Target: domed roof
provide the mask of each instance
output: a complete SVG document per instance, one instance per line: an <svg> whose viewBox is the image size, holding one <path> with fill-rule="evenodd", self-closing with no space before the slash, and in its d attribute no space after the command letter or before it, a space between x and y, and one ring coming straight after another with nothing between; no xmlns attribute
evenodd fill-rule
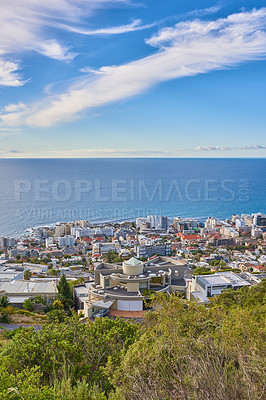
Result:
<svg viewBox="0 0 266 400"><path fill-rule="evenodd" d="M144 266L143 262L142 262L134 257L133 257L127 261L124 261L122 266L123 270L123 273L127 275L138 275L143 273L143 266Z"/></svg>
<svg viewBox="0 0 266 400"><path fill-rule="evenodd" d="M134 257L131 258L123 263L126 264L128 266L132 265L133 266L137 266L142 264L142 262Z"/></svg>

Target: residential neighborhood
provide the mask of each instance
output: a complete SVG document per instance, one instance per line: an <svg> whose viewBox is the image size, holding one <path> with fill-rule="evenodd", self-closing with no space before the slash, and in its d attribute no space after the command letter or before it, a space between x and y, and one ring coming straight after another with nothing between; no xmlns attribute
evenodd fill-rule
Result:
<svg viewBox="0 0 266 400"><path fill-rule="evenodd" d="M84 318L94 318L102 309L113 316L142 316L145 308L145 300L154 292L178 293L188 299L206 304L209 298L228 288L237 288L258 284L266 275L266 216L260 213L233 215L231 219L221 220L215 217L208 217L204 222L191 218L172 218L150 215L145 218L116 223L94 224L87 221L77 221L50 226L33 228L20 238L0 237L0 296L8 296L10 303L15 307L22 308L25 301L34 301L35 296L41 296L45 304L50 305L56 297L58 282L63 274L72 285L76 311L84 314Z"/></svg>

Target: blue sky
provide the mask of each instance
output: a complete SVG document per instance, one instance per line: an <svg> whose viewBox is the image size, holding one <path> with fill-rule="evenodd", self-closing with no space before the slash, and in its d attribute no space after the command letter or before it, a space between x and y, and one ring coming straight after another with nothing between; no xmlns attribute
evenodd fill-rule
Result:
<svg viewBox="0 0 266 400"><path fill-rule="evenodd" d="M166 0L47 0L43 3L30 0L0 0L0 157L227 157L266 157L266 73L266 9L261 1L251 1Z"/></svg>

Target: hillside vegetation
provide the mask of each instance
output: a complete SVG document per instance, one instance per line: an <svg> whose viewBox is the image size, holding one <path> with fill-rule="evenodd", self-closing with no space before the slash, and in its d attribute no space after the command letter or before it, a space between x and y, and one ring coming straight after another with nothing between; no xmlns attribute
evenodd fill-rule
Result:
<svg viewBox="0 0 266 400"><path fill-rule="evenodd" d="M211 300L207 308L175 296L155 298L153 306L154 311L148 311L142 325L118 319L98 318L95 323L83 324L74 315L61 323L56 322L44 325L41 331L36 332L32 329L22 329L13 334L2 334L5 343L0 350L0 399L55 400L177 400L257 400L265 398L265 361L266 357L265 342L266 279L260 285L235 291L229 290Z"/></svg>

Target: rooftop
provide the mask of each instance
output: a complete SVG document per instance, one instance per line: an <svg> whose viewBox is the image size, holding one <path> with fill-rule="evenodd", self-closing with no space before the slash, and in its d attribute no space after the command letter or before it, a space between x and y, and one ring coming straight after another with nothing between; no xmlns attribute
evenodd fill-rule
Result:
<svg viewBox="0 0 266 400"><path fill-rule="evenodd" d="M18 280L14 280L10 282L0 282L0 290L4 290L8 294L27 294L25 293L34 294L44 294L57 293L57 289L55 283L52 281L30 281Z"/></svg>
<svg viewBox="0 0 266 400"><path fill-rule="evenodd" d="M127 261L125 261L125 264L129 266L131 265L134 266L141 265L142 263L142 262L134 257L131 258Z"/></svg>
<svg viewBox="0 0 266 400"><path fill-rule="evenodd" d="M231 272L223 272L219 273L216 273L212 275L198 276L197 275L197 279L206 285L221 285L230 284L233 286L249 286L250 284L242 278Z"/></svg>

